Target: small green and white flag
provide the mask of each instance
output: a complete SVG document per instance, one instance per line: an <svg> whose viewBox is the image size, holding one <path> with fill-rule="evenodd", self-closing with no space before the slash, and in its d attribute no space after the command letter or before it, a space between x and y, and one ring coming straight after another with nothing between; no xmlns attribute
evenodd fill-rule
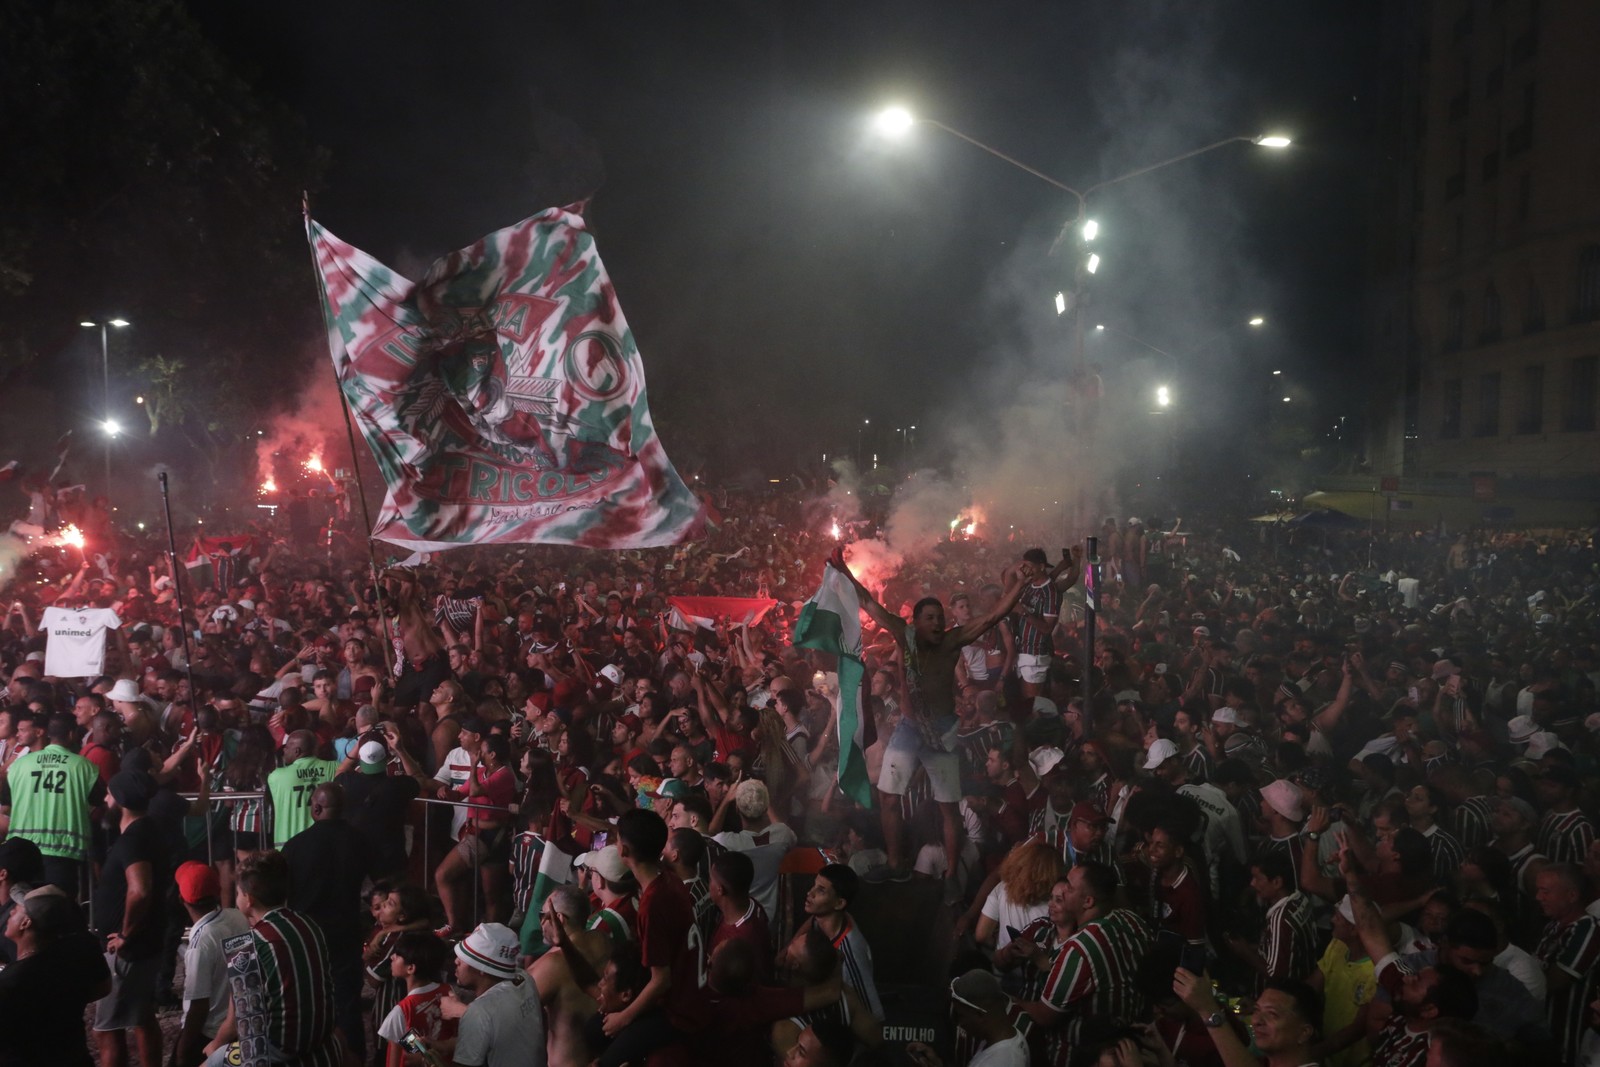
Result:
<svg viewBox="0 0 1600 1067"><path fill-rule="evenodd" d="M872 783L868 775L865 752L874 735L872 719L865 701L860 605L855 587L848 577L831 565L826 566L820 589L802 608L794 633L793 645L831 653L837 657L838 692L835 704L836 733L839 743L837 782L841 791L867 809L874 806Z"/></svg>

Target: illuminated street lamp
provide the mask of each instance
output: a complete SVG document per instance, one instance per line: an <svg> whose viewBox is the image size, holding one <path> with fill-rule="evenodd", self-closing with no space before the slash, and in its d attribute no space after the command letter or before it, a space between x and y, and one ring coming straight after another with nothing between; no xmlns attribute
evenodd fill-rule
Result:
<svg viewBox="0 0 1600 1067"><path fill-rule="evenodd" d="M1085 266L1085 268L1089 274L1096 274L1100 263L1100 258L1098 254L1091 253L1088 257Z"/></svg>
<svg viewBox="0 0 1600 1067"><path fill-rule="evenodd" d="M1170 406L1171 402L1171 397L1169 387L1165 385L1161 385L1156 388L1155 398L1158 406L1164 408Z"/></svg>
<svg viewBox="0 0 1600 1067"><path fill-rule="evenodd" d="M1258 315L1248 319L1248 325L1252 327L1259 327L1265 324L1265 320L1263 316Z"/></svg>
<svg viewBox="0 0 1600 1067"><path fill-rule="evenodd" d="M1283 149L1289 147L1292 142L1291 138L1281 135L1262 135L1253 139L1253 143L1261 147L1272 149Z"/></svg>
<svg viewBox="0 0 1600 1067"><path fill-rule="evenodd" d="M123 328L130 326L130 322L120 317L113 317L103 321L81 320L80 327L100 330L102 355L103 415L101 427L106 434L105 457L105 491L108 502L111 494L111 441L120 431L120 425L111 417L110 406L108 339L108 327Z"/></svg>
<svg viewBox="0 0 1600 1067"><path fill-rule="evenodd" d="M1055 294L1054 301L1055 308L1058 315L1064 314L1066 310L1066 300L1064 292L1059 291Z"/></svg>
<svg viewBox="0 0 1600 1067"><path fill-rule="evenodd" d="M1082 229L1082 234L1084 241L1089 242L1095 239L1099 230L1099 225L1097 221L1093 219L1089 219L1084 222Z"/></svg>

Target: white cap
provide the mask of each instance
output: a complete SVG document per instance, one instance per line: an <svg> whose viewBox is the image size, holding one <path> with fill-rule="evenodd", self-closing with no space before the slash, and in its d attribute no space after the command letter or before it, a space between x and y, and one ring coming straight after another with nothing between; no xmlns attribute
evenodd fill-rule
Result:
<svg viewBox="0 0 1600 1067"><path fill-rule="evenodd" d="M1565 748L1555 733L1548 732L1537 732L1529 740L1525 754L1527 758L1538 760L1551 751Z"/></svg>
<svg viewBox="0 0 1600 1067"><path fill-rule="evenodd" d="M610 681L613 686L620 686L624 679L623 673L619 667L613 664L609 664L601 668L598 673L603 677Z"/></svg>
<svg viewBox="0 0 1600 1067"><path fill-rule="evenodd" d="M1060 748L1052 746L1041 746L1030 751L1028 757L1030 765L1035 775L1041 778L1049 774L1064 758L1064 753Z"/></svg>
<svg viewBox="0 0 1600 1067"><path fill-rule="evenodd" d="M114 702L139 702L142 697L137 683L131 679L120 678L114 684L110 691L106 694L106 698Z"/></svg>
<svg viewBox="0 0 1600 1067"><path fill-rule="evenodd" d="M1235 709L1226 705L1217 709L1212 716L1212 722L1235 725L1242 725L1242 721Z"/></svg>
<svg viewBox="0 0 1600 1067"><path fill-rule="evenodd" d="M1164 738L1158 738L1149 748L1144 765L1144 770L1153 770L1161 766L1166 760L1178 757L1179 753L1174 742Z"/></svg>
<svg viewBox="0 0 1600 1067"><path fill-rule="evenodd" d="M1287 780L1278 779L1259 790L1263 801L1277 813L1292 822L1298 823L1304 819L1304 800L1299 788Z"/></svg>
<svg viewBox="0 0 1600 1067"><path fill-rule="evenodd" d="M370 740L361 744L358 751L358 756L361 763L368 764L386 764L388 760L388 751L384 744L375 740Z"/></svg>

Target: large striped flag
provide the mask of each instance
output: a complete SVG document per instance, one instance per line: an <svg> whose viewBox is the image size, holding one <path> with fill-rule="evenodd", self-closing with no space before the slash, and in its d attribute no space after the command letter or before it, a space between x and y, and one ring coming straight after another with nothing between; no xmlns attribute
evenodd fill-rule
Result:
<svg viewBox="0 0 1600 1067"><path fill-rule="evenodd" d="M873 725L862 684L864 673L859 599L851 579L831 564L825 567L820 589L803 607L795 628L793 645L831 653L837 657L838 692L835 707L839 752L837 783L843 793L868 809L874 806L872 785L867 770L865 750L872 743Z"/></svg>
<svg viewBox="0 0 1600 1067"><path fill-rule="evenodd" d="M558 543L610 549L672 545L698 536L707 518L701 501L683 482L665 454L649 415L641 357L579 207L553 208L488 236L435 262L415 283L306 218L321 286L330 348L341 391L384 476L389 491L372 536L418 551L487 543Z"/></svg>

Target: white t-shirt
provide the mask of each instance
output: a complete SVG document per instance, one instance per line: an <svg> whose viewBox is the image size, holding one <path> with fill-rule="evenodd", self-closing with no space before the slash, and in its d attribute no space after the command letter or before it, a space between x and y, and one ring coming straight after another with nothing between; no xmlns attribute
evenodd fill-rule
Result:
<svg viewBox="0 0 1600 1067"><path fill-rule="evenodd" d="M460 1021L454 1062L465 1067L546 1067L547 1055L542 1014L539 997L532 981L525 979L500 981L473 1001Z"/></svg>
<svg viewBox="0 0 1600 1067"><path fill-rule="evenodd" d="M1012 939L1006 927L1022 931L1033 921L1048 914L1048 901L1026 906L1013 903L1010 899L1004 883L996 884L985 901L981 911L981 915L995 921L998 925L996 949L1004 948Z"/></svg>
<svg viewBox="0 0 1600 1067"><path fill-rule="evenodd" d="M974 1056L970 1062L970 1067L1029 1067L1030 1061L1029 1053L1025 1038L1020 1034L1016 1034L1011 1037L988 1046Z"/></svg>
<svg viewBox="0 0 1600 1067"><path fill-rule="evenodd" d="M1542 1003L1547 997L1547 978L1544 970L1538 959L1526 950L1514 944L1508 944L1506 949L1495 957L1494 963L1510 974L1526 987L1534 999ZM1591 907L1590 914L1595 914Z"/></svg>
<svg viewBox="0 0 1600 1067"><path fill-rule="evenodd" d="M751 860L754 871L750 895L761 904L769 916L777 915L778 873L783 858L797 842L796 833L785 823L774 823L757 832L745 831L719 833L712 838L726 849L742 852Z"/></svg>
<svg viewBox="0 0 1600 1067"><path fill-rule="evenodd" d="M121 627L121 619L111 609L87 608L77 611L54 606L44 608L40 626L48 632L44 673L55 678L80 678L99 676L103 671L106 630Z"/></svg>
<svg viewBox="0 0 1600 1067"><path fill-rule="evenodd" d="M466 784L471 774L472 756L464 748L456 747L450 751L434 776L435 781L449 786L453 790L461 790ZM468 816L468 809L464 806L453 807L451 834L452 840L459 840ZM462 796L451 799L463 800L467 798Z"/></svg>
<svg viewBox="0 0 1600 1067"><path fill-rule="evenodd" d="M241 912L233 908L224 908L201 918L191 930L184 959L185 978L182 993L186 1015L193 1001L203 999L208 1000L208 1012L202 1028L206 1038L213 1038L228 1014L231 992L223 946L229 939L248 932L249 922Z"/></svg>

